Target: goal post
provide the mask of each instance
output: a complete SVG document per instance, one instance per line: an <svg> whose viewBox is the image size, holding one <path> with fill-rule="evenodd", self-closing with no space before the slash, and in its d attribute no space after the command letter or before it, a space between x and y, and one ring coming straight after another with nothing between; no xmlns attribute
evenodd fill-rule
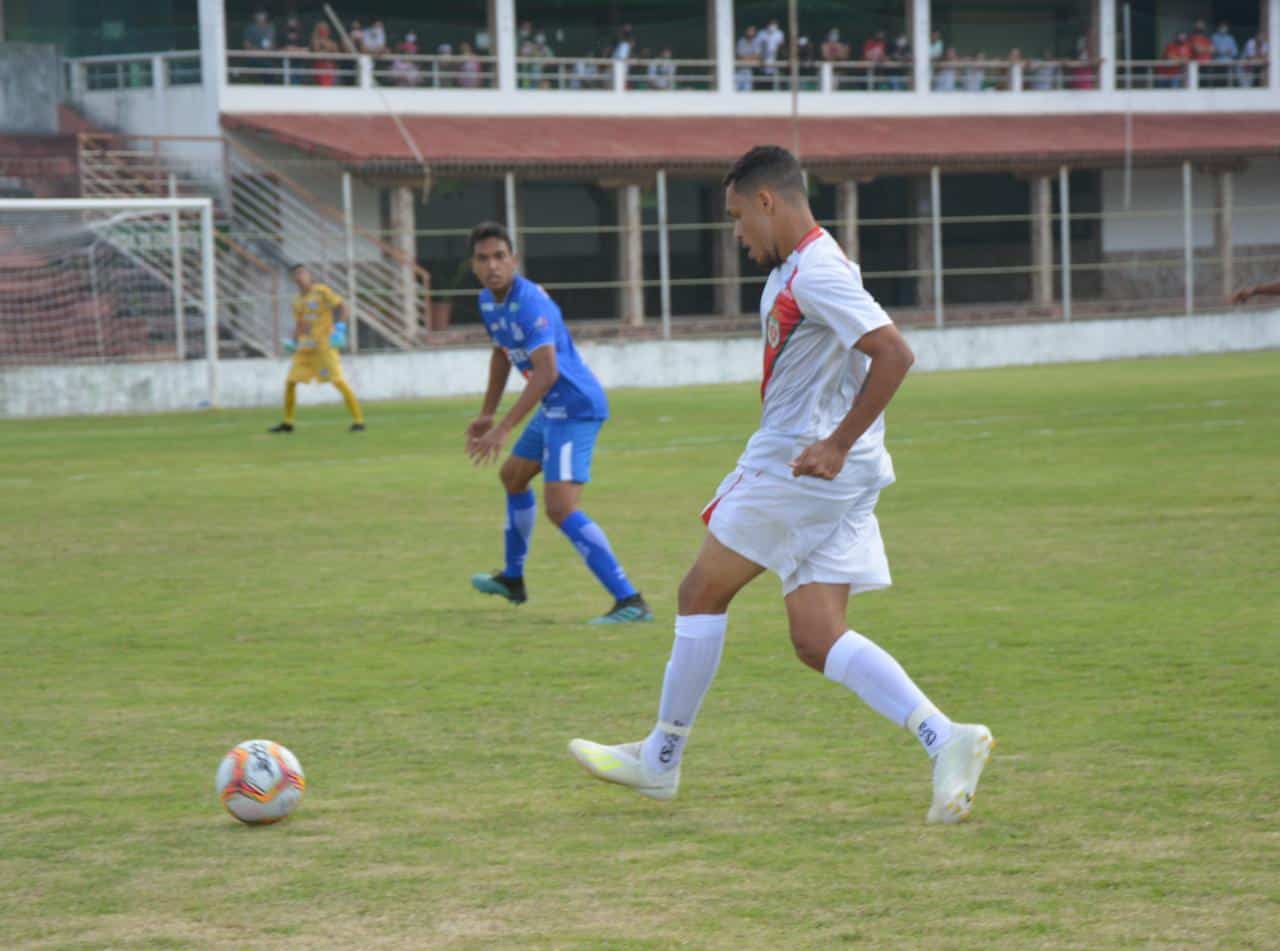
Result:
<svg viewBox="0 0 1280 951"><path fill-rule="evenodd" d="M206 363L207 403L211 408L219 403L218 300L212 198L61 199L0 199L0 368L37 365L202 360Z"/></svg>

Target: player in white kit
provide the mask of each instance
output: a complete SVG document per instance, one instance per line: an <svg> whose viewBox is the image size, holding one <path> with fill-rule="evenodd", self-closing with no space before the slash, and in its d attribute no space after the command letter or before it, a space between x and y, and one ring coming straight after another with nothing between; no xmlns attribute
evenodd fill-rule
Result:
<svg viewBox="0 0 1280 951"><path fill-rule="evenodd" d="M879 493L894 481L892 462L885 448L883 412L915 358L886 313L862 286L859 270L812 217L800 163L784 148L761 145L742 156L725 177L726 206L737 236L755 262L773 268L761 300L764 342L762 425L701 515L709 530L694 564L681 583L673 649L666 670L656 726L643 741L611 746L575 738L569 745L571 754L591 775L663 801L677 795L684 744L720 661L730 602L739 591L767 569L780 576L793 645L801 661L857 693L870 707L915 734L933 762L933 793L928 822L958 823L969 815L977 784L995 741L985 725L954 723L939 711L887 651L847 626L849 595L890 586L890 573L874 510Z"/></svg>

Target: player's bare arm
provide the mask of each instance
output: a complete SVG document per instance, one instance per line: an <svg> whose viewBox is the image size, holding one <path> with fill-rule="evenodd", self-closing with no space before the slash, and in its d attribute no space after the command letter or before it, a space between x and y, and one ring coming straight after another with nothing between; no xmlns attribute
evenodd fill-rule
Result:
<svg viewBox="0 0 1280 951"><path fill-rule="evenodd" d="M493 428L495 414L505 390L511 367L509 357L502 347L494 347L491 353L488 382L480 414L466 428L467 446L467 453L471 455L474 443Z"/></svg>
<svg viewBox="0 0 1280 951"><path fill-rule="evenodd" d="M808 476L831 480L839 474L852 447L887 407L914 362L914 354L896 327L891 324L866 333L854 346L871 358L870 368L863 386L849 412L830 436L806 448L791 464L795 477Z"/></svg>
<svg viewBox="0 0 1280 951"><path fill-rule="evenodd" d="M1254 285L1237 290L1231 297L1231 302L1235 304L1243 304L1253 297L1262 295L1273 296L1280 296L1280 280L1269 283Z"/></svg>
<svg viewBox="0 0 1280 951"><path fill-rule="evenodd" d="M529 357L533 367L525 387L518 399L502 420L468 446L468 454L477 466L496 459L500 453L506 438L514 428L538 406L548 391L554 386L559 375L554 345L547 344L531 352Z"/></svg>

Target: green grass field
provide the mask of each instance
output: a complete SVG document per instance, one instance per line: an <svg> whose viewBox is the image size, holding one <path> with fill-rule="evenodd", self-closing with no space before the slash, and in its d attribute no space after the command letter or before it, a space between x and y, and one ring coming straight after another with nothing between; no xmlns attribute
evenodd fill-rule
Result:
<svg viewBox="0 0 1280 951"><path fill-rule="evenodd" d="M1000 740L969 825L927 828L928 762L910 737L792 658L775 577L765 576L734 604L724 661L689 748L680 799L660 805L587 779L564 752L569 737L634 740L650 728L670 639L675 589L702 535L696 516L759 418L754 386L618 392L585 502L658 612L658 624L600 630L581 623L609 604L563 538L544 520L535 532L528 604L517 610L469 591L468 574L499 565L503 508L495 472L471 469L460 436L478 400L371 405L369 433L348 436L342 409L303 410L293 437L265 436L276 411L0 423L0 948L799 948L1276 947L1280 902L1280 352L1253 355L914 376L894 403L888 423L899 479L879 508L896 587L853 600L850 623L889 648L952 717L988 722ZM228 746L259 735L282 741L300 756L311 786L299 813L277 827L247 828L228 817L212 793L213 770Z"/></svg>

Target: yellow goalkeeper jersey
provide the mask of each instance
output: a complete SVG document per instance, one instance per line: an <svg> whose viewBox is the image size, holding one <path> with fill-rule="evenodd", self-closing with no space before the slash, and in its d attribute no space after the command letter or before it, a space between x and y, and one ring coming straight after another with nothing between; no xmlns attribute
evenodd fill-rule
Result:
<svg viewBox="0 0 1280 951"><path fill-rule="evenodd" d="M293 308L295 323L301 324L302 329L297 340L300 347L328 347L330 336L334 328L334 312L342 303L342 298L327 285L315 282L308 291L295 297Z"/></svg>

